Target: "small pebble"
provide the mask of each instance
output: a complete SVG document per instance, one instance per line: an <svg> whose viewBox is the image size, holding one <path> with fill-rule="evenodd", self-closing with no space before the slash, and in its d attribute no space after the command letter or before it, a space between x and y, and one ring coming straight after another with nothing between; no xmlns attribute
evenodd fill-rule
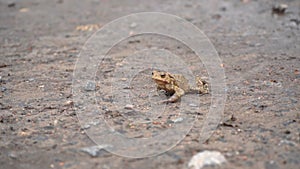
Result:
<svg viewBox="0 0 300 169"><path fill-rule="evenodd" d="M188 105L191 107L198 107L198 105L192 103Z"/></svg>
<svg viewBox="0 0 300 169"><path fill-rule="evenodd" d="M1 87L0 90L2 92L4 92L8 89L5 87Z"/></svg>
<svg viewBox="0 0 300 169"><path fill-rule="evenodd" d="M280 14L284 14L286 10L288 7L288 5L284 4L281 4L273 6L272 11L273 13Z"/></svg>
<svg viewBox="0 0 300 169"><path fill-rule="evenodd" d="M124 108L130 110L132 110L134 107L134 105L128 104L127 105L126 104Z"/></svg>
<svg viewBox="0 0 300 169"><path fill-rule="evenodd" d="M82 148L80 149L81 151L86 153L90 155L92 157L97 157L106 153L107 153L104 149L108 147L110 147L110 145L96 145L98 146L94 146Z"/></svg>
<svg viewBox="0 0 300 169"><path fill-rule="evenodd" d="M91 121L93 122L89 122L89 124L96 126L97 125L101 122L97 121Z"/></svg>
<svg viewBox="0 0 300 169"><path fill-rule="evenodd" d="M14 152L10 152L8 155L10 158L15 159L17 158L17 156Z"/></svg>
<svg viewBox="0 0 300 169"><path fill-rule="evenodd" d="M281 146L283 145L296 146L297 144L295 142L287 140L281 140L279 144L277 145Z"/></svg>
<svg viewBox="0 0 300 169"><path fill-rule="evenodd" d="M24 12L28 12L30 10L27 8L22 8L18 11L23 13Z"/></svg>
<svg viewBox="0 0 300 169"><path fill-rule="evenodd" d="M175 123L176 123L184 121L183 120L183 118L181 117L178 118L171 121Z"/></svg>
<svg viewBox="0 0 300 169"><path fill-rule="evenodd" d="M134 28L138 25L134 22L132 24L131 22L130 28Z"/></svg>
<svg viewBox="0 0 300 169"><path fill-rule="evenodd" d="M54 126L50 125L43 127L45 130L53 130L54 128Z"/></svg>
<svg viewBox="0 0 300 169"><path fill-rule="evenodd" d="M276 162L272 160L270 161L265 162L265 169L279 169L279 167L276 163Z"/></svg>
<svg viewBox="0 0 300 169"><path fill-rule="evenodd" d="M91 126L89 124L86 124L80 128L84 129L89 129Z"/></svg>
<svg viewBox="0 0 300 169"><path fill-rule="evenodd" d="M6 6L10 7L8 8L15 7L16 3L15 5L15 2L11 2Z"/></svg>
<svg viewBox="0 0 300 169"><path fill-rule="evenodd" d="M35 78L30 78L29 77L28 82L31 82L35 80Z"/></svg>
<svg viewBox="0 0 300 169"><path fill-rule="evenodd" d="M87 83L84 89L86 90L84 91L94 91L96 88L96 84L93 82L90 81L88 82Z"/></svg>
<svg viewBox="0 0 300 169"><path fill-rule="evenodd" d="M122 66L124 64L120 62L119 62L115 64L117 65L115 66Z"/></svg>
<svg viewBox="0 0 300 169"><path fill-rule="evenodd" d="M66 101L65 105L73 105L75 103L71 100L67 100L69 101Z"/></svg>
<svg viewBox="0 0 300 169"><path fill-rule="evenodd" d="M58 120L56 118L53 123L54 127L55 126L58 124Z"/></svg>

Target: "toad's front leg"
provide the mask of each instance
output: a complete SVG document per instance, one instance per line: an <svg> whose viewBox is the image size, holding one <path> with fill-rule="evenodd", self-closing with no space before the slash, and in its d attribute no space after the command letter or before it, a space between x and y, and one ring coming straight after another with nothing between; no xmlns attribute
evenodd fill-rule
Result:
<svg viewBox="0 0 300 169"><path fill-rule="evenodd" d="M182 89L176 86L173 86L173 88L175 92L174 93L167 101L168 103L172 102L170 103L176 102L179 98L180 100L180 96L181 98L185 93L186 92Z"/></svg>

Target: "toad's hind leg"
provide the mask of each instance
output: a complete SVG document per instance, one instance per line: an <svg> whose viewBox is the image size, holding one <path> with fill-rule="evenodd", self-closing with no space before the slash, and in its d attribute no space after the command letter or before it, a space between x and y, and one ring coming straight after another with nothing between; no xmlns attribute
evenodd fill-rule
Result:
<svg viewBox="0 0 300 169"><path fill-rule="evenodd" d="M179 98L185 94L185 91L182 89L176 86L174 86L174 91L175 91L173 95L166 101L169 102L176 102Z"/></svg>
<svg viewBox="0 0 300 169"><path fill-rule="evenodd" d="M197 87L193 88L191 88L192 93L193 92L196 92L201 94L205 94L209 93L209 89L208 82L207 82L199 77L196 77L196 83Z"/></svg>

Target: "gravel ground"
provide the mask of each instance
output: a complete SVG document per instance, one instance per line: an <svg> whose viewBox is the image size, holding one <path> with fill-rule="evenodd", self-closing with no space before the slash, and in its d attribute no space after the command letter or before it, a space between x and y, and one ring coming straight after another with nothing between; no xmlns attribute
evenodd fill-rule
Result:
<svg viewBox="0 0 300 169"><path fill-rule="evenodd" d="M300 105L299 101L300 91L300 0L283 1L253 0L230 1L224 0L198 1L194 0L182 1L176 0L172 1L158 0L147 2L135 1L93 0L89 1L71 0L36 1L32 0L14 1L0 0L0 7L0 129L0 168L96 168L107 169L122 168L126 169L137 168L147 168L163 169L186 168L193 155L204 150L214 150L224 155L228 161L217 168L263 168L267 169L286 168L298 168L300 164ZM217 50L226 74L227 98L222 121L211 137L203 144L199 144L202 116L183 140L170 150L157 156L145 158L128 158L112 154L103 150L95 150L95 144L86 134L84 129L90 126L80 126L72 100L72 83L74 67L79 54L87 39L100 28L114 19L133 13L148 11L163 12L179 16L194 24L205 33ZM149 41L156 43L155 38L150 40L142 36L124 43L117 54L123 57L138 46L147 46ZM115 122L121 121L117 111L107 111L107 118L115 119ZM103 64L103 70L111 69L118 60L113 60ZM283 3L289 7L284 11L272 8ZM127 135L138 138L136 130L127 129ZM97 96L105 99L97 104L101 105L108 104L103 93L99 92ZM140 85L149 82L137 77L135 85ZM142 130L148 135L152 132L163 130L165 126L159 125L158 129L147 133L147 129ZM131 124L125 122L115 127L120 130ZM168 50L173 51L177 50L176 44L168 46ZM192 58L192 54L187 49L181 53ZM176 112L176 104L171 104L170 113ZM86 147L96 151L88 153ZM210 96L205 96L201 99L208 100ZM96 85L95 90L100 91Z"/></svg>

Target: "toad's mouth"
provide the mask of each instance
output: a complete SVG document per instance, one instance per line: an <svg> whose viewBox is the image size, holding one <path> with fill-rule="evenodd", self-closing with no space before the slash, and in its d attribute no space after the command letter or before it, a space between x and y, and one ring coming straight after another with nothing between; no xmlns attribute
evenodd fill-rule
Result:
<svg viewBox="0 0 300 169"><path fill-rule="evenodd" d="M153 80L159 85L163 85L168 83L162 80L156 79Z"/></svg>

